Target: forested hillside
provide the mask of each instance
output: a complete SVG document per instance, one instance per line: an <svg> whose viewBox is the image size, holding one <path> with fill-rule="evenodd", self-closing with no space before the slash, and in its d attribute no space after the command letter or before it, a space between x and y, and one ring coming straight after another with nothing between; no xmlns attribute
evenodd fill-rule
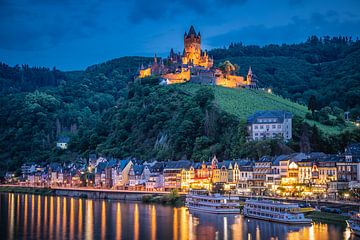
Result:
<svg viewBox="0 0 360 240"><path fill-rule="evenodd" d="M160 160L188 158L197 161L205 160L215 154L221 159L244 157L256 158L266 154L277 154L294 151L316 151L335 152L342 151L345 145L354 141L360 141L359 129L344 130L347 126L343 119L343 111L351 109L354 118L358 109L359 73L359 58L358 43L347 41L341 45L342 53L324 60L313 60L306 54L302 55L300 50L292 57L292 48L308 46L310 42L292 46L286 56L284 46L272 46L280 53L269 56L263 52L269 47L262 48L237 45L212 51L217 63L228 57L240 65L243 75L251 64L263 87L272 87L276 93L304 104L300 105L275 95L253 90L223 88L188 84L173 86L160 86L157 79L151 78L135 83L133 77L140 64L150 62L151 58L135 57L125 57L88 67L85 71L65 72L53 69L1 65L0 74L0 170L14 169L26 161L71 161L81 157L87 157L90 152L121 158L131 156L142 159L156 159ZM247 115L258 109L269 109L274 107L294 112L294 140L286 145L277 141L245 142L246 135L245 122ZM306 106L309 95L316 95L319 109L329 105L332 107L319 111L325 125L304 117L311 115ZM55 148L56 140L63 135L71 137L69 149L64 151ZM233 52L245 48L244 53ZM254 55L259 50L262 54ZM344 71L349 72L345 77Z"/></svg>
<svg viewBox="0 0 360 240"><path fill-rule="evenodd" d="M253 72L259 77L259 85L263 87L272 87L274 92L288 98L306 105L311 95L316 96L319 110L325 106L338 107L346 111L350 111L350 117L354 120L360 116L360 41L345 37L327 37L319 38L313 35L306 42L298 44L268 45L262 47L249 45L247 46L240 43L235 43L226 48L212 50L208 53L214 57L216 62L218 63L226 59L240 66L240 71L242 75L246 74L249 66L252 66Z"/></svg>

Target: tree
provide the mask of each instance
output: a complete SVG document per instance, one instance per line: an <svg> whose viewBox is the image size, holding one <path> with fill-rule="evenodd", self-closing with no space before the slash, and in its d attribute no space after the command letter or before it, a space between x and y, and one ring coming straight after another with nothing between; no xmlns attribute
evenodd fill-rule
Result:
<svg viewBox="0 0 360 240"><path fill-rule="evenodd" d="M317 108L317 101L315 95L311 95L308 102L308 110L312 110L311 111L314 118L314 113Z"/></svg>

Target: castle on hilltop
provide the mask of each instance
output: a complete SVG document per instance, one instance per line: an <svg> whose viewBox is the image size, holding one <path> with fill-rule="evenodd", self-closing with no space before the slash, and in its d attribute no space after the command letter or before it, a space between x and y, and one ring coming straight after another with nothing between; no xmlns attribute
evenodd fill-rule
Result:
<svg viewBox="0 0 360 240"><path fill-rule="evenodd" d="M162 78L164 83L169 84L182 83L190 81L195 83L217 85L233 88L238 87L245 87L252 88L256 87L256 77L253 73L250 66L247 77L238 76L234 73L235 67L229 61L225 61L223 65L227 65L222 69L214 66L214 61L212 57L208 55L207 51L201 51L201 36L200 32L197 33L192 25L187 33L185 31L184 38L184 49L182 54L176 53L172 48L168 57L166 60L161 59L159 63L156 54L155 54L153 62L148 64L146 67L142 64L138 72L137 78L143 78L153 76L158 76Z"/></svg>

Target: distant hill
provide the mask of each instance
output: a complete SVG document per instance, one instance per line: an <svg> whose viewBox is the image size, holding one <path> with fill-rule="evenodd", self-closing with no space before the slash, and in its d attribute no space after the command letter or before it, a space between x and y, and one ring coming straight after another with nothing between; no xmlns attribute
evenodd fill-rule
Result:
<svg viewBox="0 0 360 240"><path fill-rule="evenodd" d="M314 95L317 100L319 110L324 107L328 106L333 107L338 107L346 111L350 111L350 117L354 120L360 116L360 40L354 41L347 37L333 37L331 38L327 36L320 38L312 36L305 42L297 44L284 44L280 45L272 44L264 46L244 45L240 43L233 43L228 47L209 51L209 55L213 55L217 64L225 60L229 60L234 63L240 66L240 74L245 75L250 65L254 73L258 76L260 87L271 87L275 93L306 105L310 96Z"/></svg>

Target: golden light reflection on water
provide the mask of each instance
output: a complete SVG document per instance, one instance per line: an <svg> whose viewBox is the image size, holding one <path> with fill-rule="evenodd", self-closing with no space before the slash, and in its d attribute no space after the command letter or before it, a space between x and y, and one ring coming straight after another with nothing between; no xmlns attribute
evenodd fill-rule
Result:
<svg viewBox="0 0 360 240"><path fill-rule="evenodd" d="M57 197L56 200L56 238L59 239L60 237L60 197Z"/></svg>
<svg viewBox="0 0 360 240"><path fill-rule="evenodd" d="M85 234L85 238L89 240L92 239L93 239L93 200L87 200L86 213L86 217Z"/></svg>
<svg viewBox="0 0 360 240"><path fill-rule="evenodd" d="M49 219L50 217L49 222L49 234L53 235L51 234L53 234L54 218L54 198L52 195L50 198L50 215Z"/></svg>
<svg viewBox="0 0 360 240"><path fill-rule="evenodd" d="M17 201L16 199L17 203L16 214L17 219L16 222L16 226L19 226L20 220L20 195L17 195Z"/></svg>
<svg viewBox="0 0 360 240"><path fill-rule="evenodd" d="M37 237L40 238L41 221L41 199L39 195L37 198L37 229L36 234L37 232Z"/></svg>
<svg viewBox="0 0 360 240"><path fill-rule="evenodd" d="M74 200L72 197L70 200L70 239L73 239L74 237L74 219L75 221L74 216L75 216L74 209Z"/></svg>
<svg viewBox="0 0 360 240"><path fill-rule="evenodd" d="M24 224L24 227L23 232L25 240L26 238L27 229L28 221L28 195L25 195L24 200L24 222L23 220Z"/></svg>
<svg viewBox="0 0 360 240"><path fill-rule="evenodd" d="M176 240L178 239L178 210L179 209L175 208L173 210L173 239Z"/></svg>
<svg viewBox="0 0 360 240"><path fill-rule="evenodd" d="M78 230L79 234L77 235L82 236L82 230L83 226L82 228L83 220L83 200L81 199L79 199L78 204Z"/></svg>
<svg viewBox="0 0 360 240"><path fill-rule="evenodd" d="M13 239L14 233L14 216L15 208L14 210L15 206L14 199L14 194L10 194L9 199L9 207L10 205L9 209L10 213L8 216L9 216L9 222L10 226L9 231L9 239Z"/></svg>
<svg viewBox="0 0 360 240"><path fill-rule="evenodd" d="M35 197L33 194L31 197L31 230L32 234L34 231L35 222L34 224L35 207Z"/></svg>
<svg viewBox="0 0 360 240"><path fill-rule="evenodd" d="M9 194L0 199L2 208L0 222L4 219L7 227L4 231L5 236L0 236L6 239L23 239L27 238L36 239L134 239L180 239L203 239L207 240L214 239L271 239L276 240L280 239L297 240L307 239L311 240L356 239L344 226L319 223L315 223L311 226L290 226L243 218L242 216L207 214L192 214L185 208L172 208L159 205L144 205L140 203L123 203L112 201L87 200L72 198L35 196L31 195Z"/></svg>
<svg viewBox="0 0 360 240"><path fill-rule="evenodd" d="M121 232L122 228L121 217L121 207L120 202L117 203L116 220L116 239L119 240L121 239Z"/></svg>
<svg viewBox="0 0 360 240"><path fill-rule="evenodd" d="M43 223L44 225L46 224L47 226L48 222L47 216L48 210L48 196L45 196L44 199L44 206L43 204L44 210L44 216ZM46 232L47 228L45 227L42 228L43 232L47 233Z"/></svg>
<svg viewBox="0 0 360 240"><path fill-rule="evenodd" d="M138 240L139 238L139 213L138 204L136 203L134 207L134 240Z"/></svg>
<svg viewBox="0 0 360 240"><path fill-rule="evenodd" d="M180 229L181 235L180 233L181 240L183 240L188 239L189 233L189 218L187 213L186 208L182 207L180 210Z"/></svg>
<svg viewBox="0 0 360 240"><path fill-rule="evenodd" d="M67 198L63 198L63 211L62 216L63 220L62 225L62 238L64 239L66 237L67 225Z"/></svg>
<svg viewBox="0 0 360 240"><path fill-rule="evenodd" d="M156 212L155 207L156 206L152 205L151 210L151 238L152 240L156 240Z"/></svg>
<svg viewBox="0 0 360 240"><path fill-rule="evenodd" d="M106 233L106 204L104 200L102 201L101 216L101 239L105 239Z"/></svg>

